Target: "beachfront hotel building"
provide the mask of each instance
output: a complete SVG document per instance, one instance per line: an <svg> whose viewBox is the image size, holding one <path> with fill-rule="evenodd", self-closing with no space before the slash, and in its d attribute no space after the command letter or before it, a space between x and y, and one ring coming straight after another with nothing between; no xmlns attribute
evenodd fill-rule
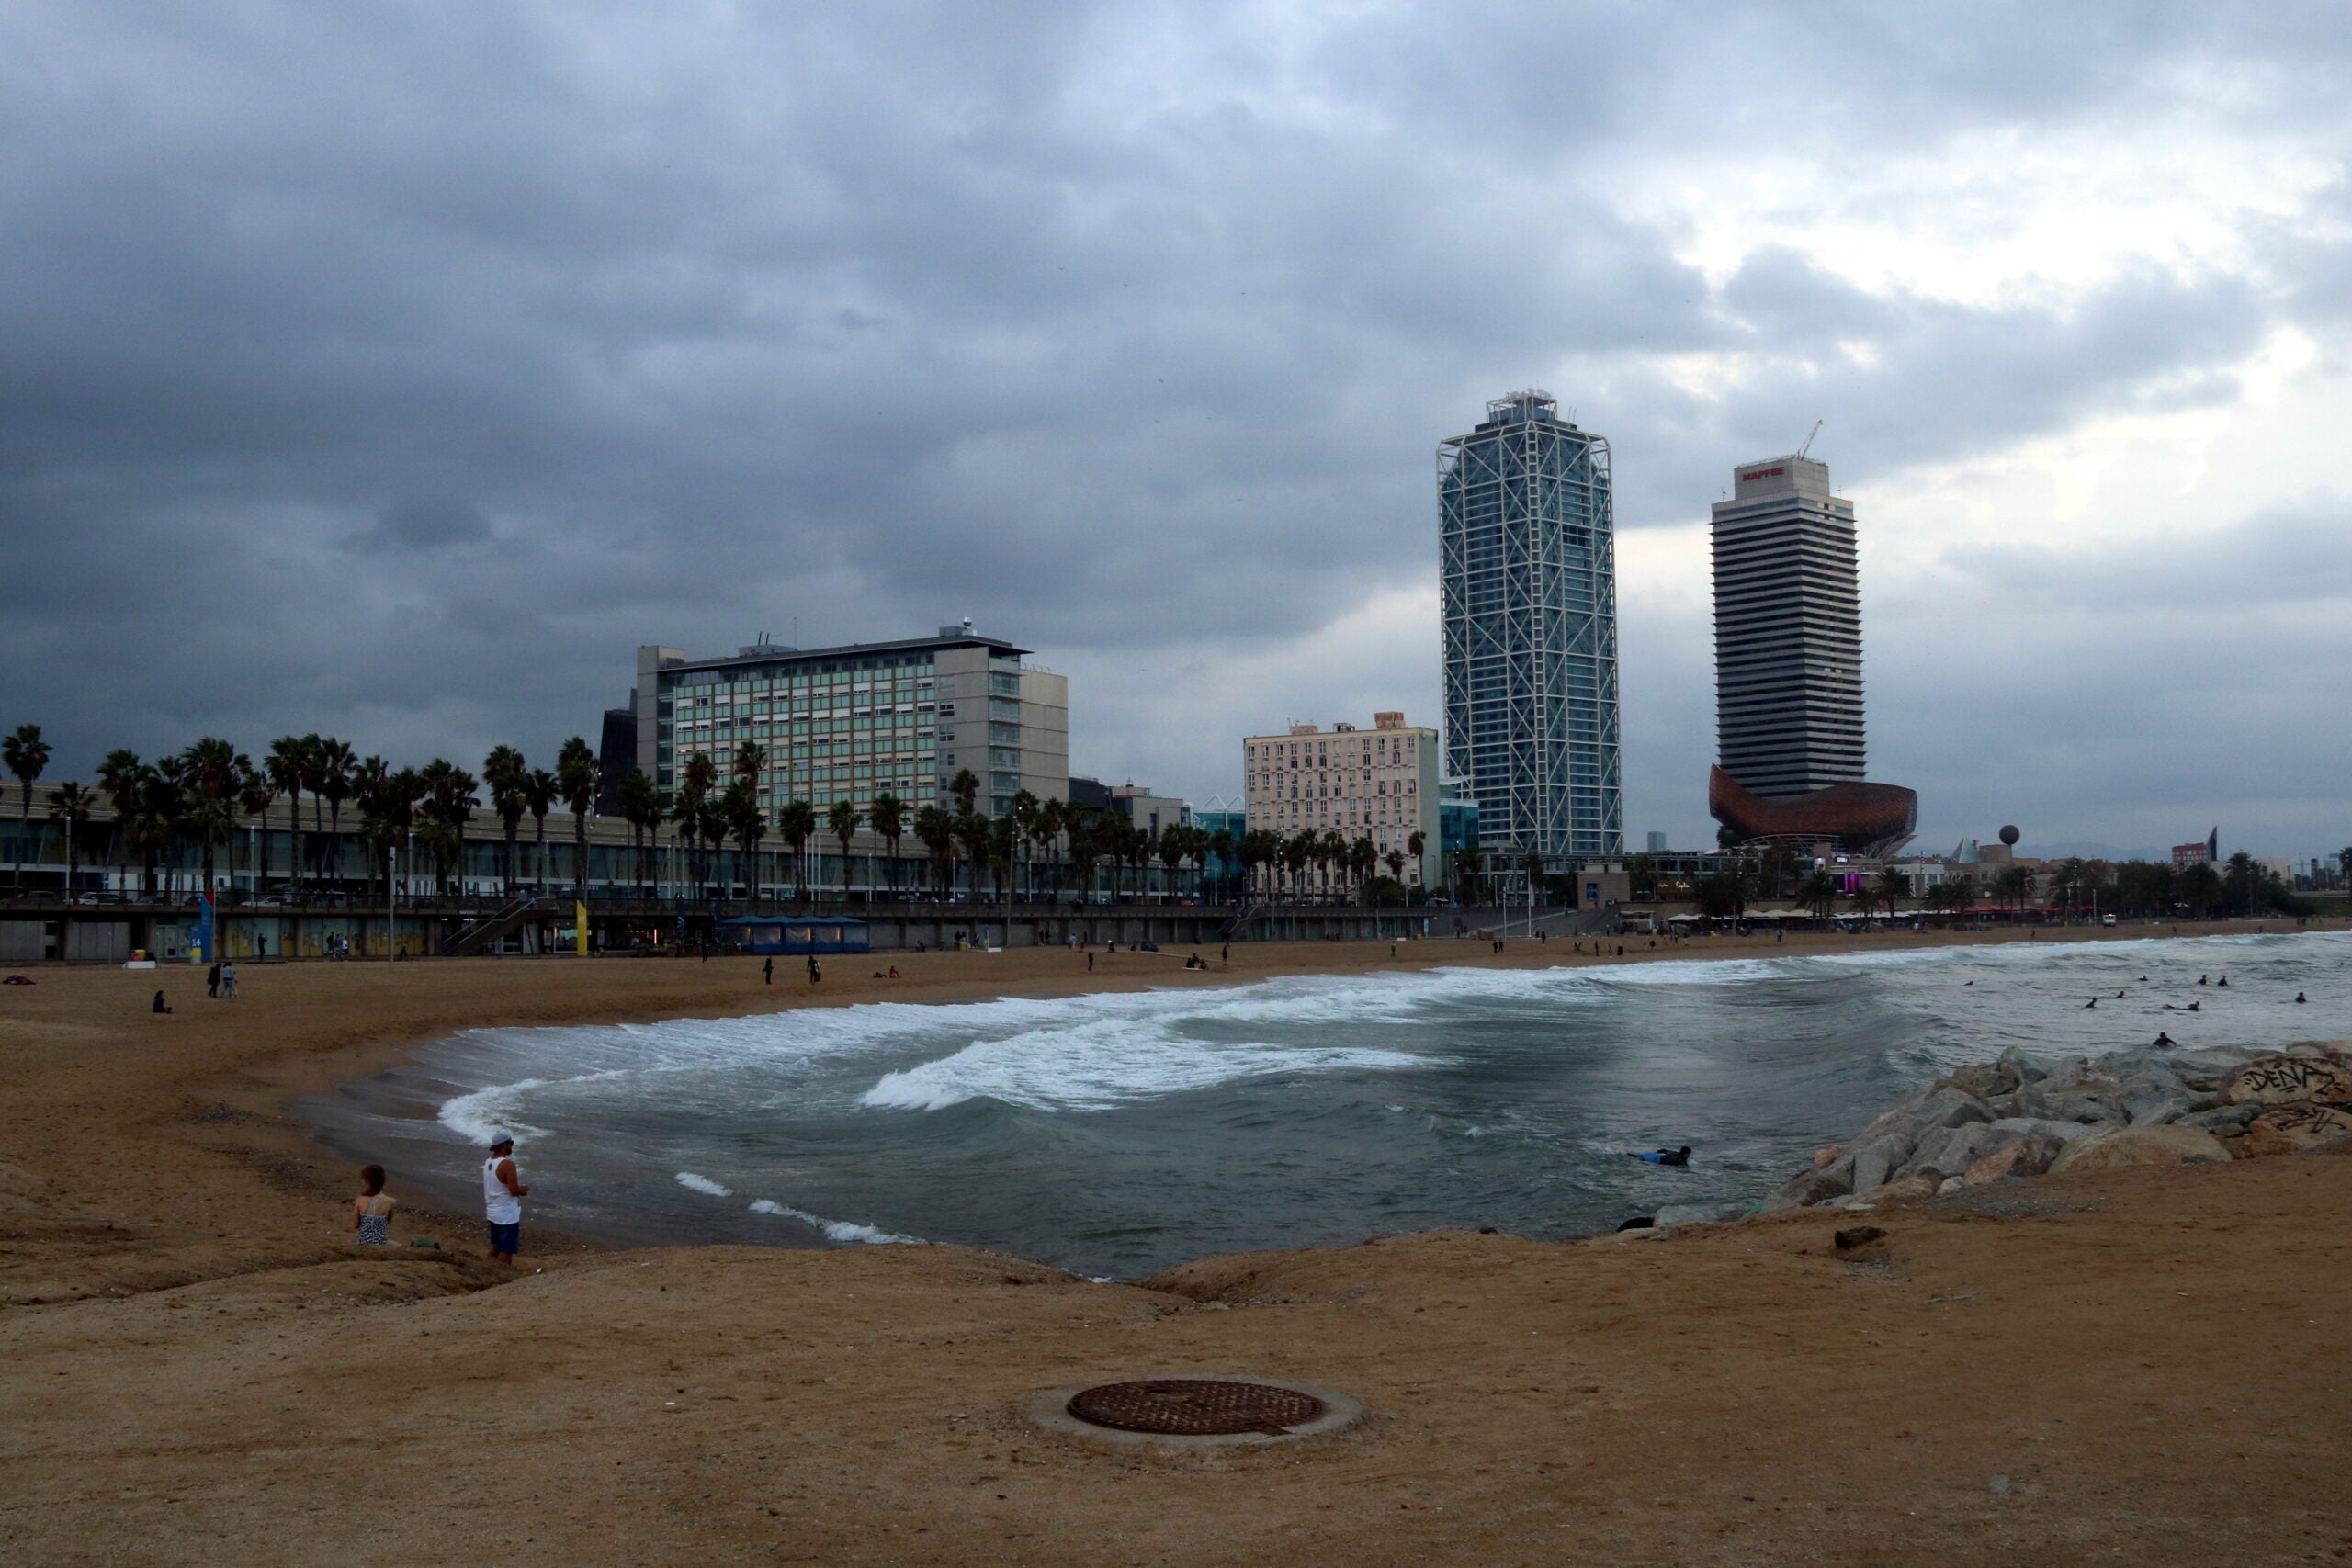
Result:
<svg viewBox="0 0 2352 1568"><path fill-rule="evenodd" d="M969 621L932 637L802 649L761 641L719 658L691 660L673 647L641 646L630 704L635 715L635 765L666 793L677 789L684 761L697 751L710 757L723 784L741 748L756 742L769 756L759 787L767 812L795 798L808 801L822 815L834 802L848 801L865 811L876 794L890 793L911 806L953 806L952 781L967 769L980 782L977 807L996 816L1024 788L1039 799L1064 798L1069 789L1068 678L1024 662L1029 650L974 630Z"/></svg>
<svg viewBox="0 0 2352 1568"><path fill-rule="evenodd" d="M1712 507L1712 531L1720 764L1740 785L1768 801L1789 798L1865 777L1860 617L1854 509L1849 500L1832 494L1826 464L1791 455L1737 468L1732 498Z"/></svg>
<svg viewBox="0 0 2352 1568"><path fill-rule="evenodd" d="M1552 396L1529 389L1489 403L1485 421L1438 447L1438 472L1446 773L1478 801L1481 847L1516 869L1530 851L1554 864L1622 853L1622 787L1611 469L1608 442L1561 417Z"/></svg>
<svg viewBox="0 0 2352 1568"><path fill-rule="evenodd" d="M1445 881L1441 863L1441 742L1435 728L1406 725L1402 712L1381 712L1369 731L1343 722L1326 731L1312 724L1294 723L1284 734L1244 738L1244 812L1249 829L1293 835L1306 829L1335 832L1349 841L1368 837L1384 858L1392 852L1406 855L1405 882ZM1424 835L1424 856L1430 863L1428 877L1413 858L1408 840L1416 831Z"/></svg>

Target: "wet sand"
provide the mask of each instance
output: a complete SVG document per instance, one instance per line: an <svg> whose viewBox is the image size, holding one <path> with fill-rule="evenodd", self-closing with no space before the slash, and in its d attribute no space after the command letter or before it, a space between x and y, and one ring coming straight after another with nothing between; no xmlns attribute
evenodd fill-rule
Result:
<svg viewBox="0 0 2352 1568"><path fill-rule="evenodd" d="M2325 1312L2351 1264L2352 1158L2304 1157L2057 1179L2017 1188L2045 1213L1904 1212L1876 1218L1890 1238L1849 1258L1818 1212L1653 1239L1546 1244L1498 1235L1386 1238L1368 1247L1200 1261L1140 1286L1101 1286L967 1248L537 1250L514 1280L474 1259L475 1219L403 1214L395 1235L444 1242L364 1256L346 1243L348 1178L278 1108L463 1027L729 1015L813 1001L959 999L1431 964L1577 962L1559 947L1443 942L1240 947L1234 969L1188 975L1178 953L1083 959L1058 950L837 959L817 998L783 962L771 989L750 960L486 960L394 965L246 965L241 999L208 1002L197 971L30 970L37 987L0 988L0 1536L17 1562L441 1562L496 1556L548 1562L1555 1562L1590 1555L1667 1562L2275 1562L2352 1551L2341 1450L2352 1363ZM1186 1369L1298 1378L1363 1397L1367 1421L1315 1444L1202 1457L1100 1449L1029 1431L1014 1407L1039 1387ZM1951 938L1704 938L1656 954L1681 958L1916 945ZM143 1010L160 983L180 1010Z"/></svg>

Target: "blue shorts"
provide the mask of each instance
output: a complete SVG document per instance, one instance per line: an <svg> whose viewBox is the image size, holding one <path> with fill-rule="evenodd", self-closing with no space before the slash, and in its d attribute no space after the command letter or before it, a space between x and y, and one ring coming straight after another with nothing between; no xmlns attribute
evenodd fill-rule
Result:
<svg viewBox="0 0 2352 1568"><path fill-rule="evenodd" d="M488 1224L489 1244L492 1250L511 1256L519 1253L520 1223L501 1224L492 1222Z"/></svg>

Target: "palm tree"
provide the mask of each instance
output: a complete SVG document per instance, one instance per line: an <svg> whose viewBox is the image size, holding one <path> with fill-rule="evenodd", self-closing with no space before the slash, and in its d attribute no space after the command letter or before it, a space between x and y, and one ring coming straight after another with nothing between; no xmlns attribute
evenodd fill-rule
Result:
<svg viewBox="0 0 2352 1568"><path fill-rule="evenodd" d="M259 852L259 828L267 807L274 796L274 791L250 757L241 752L236 755L235 767L237 775L236 815L243 819L255 844L256 859ZM231 882L233 889L237 870L237 854L232 837L231 855ZM258 872L254 870L254 879L258 881Z"/></svg>
<svg viewBox="0 0 2352 1568"><path fill-rule="evenodd" d="M740 777L726 794L726 821L746 862L746 897L759 897L758 849L767 831L767 821L760 807L754 774L751 777Z"/></svg>
<svg viewBox="0 0 2352 1568"><path fill-rule="evenodd" d="M1426 886L1426 876L1423 859L1426 842L1425 833L1416 829L1407 838L1407 850L1414 861L1417 880Z"/></svg>
<svg viewBox="0 0 2352 1568"><path fill-rule="evenodd" d="M2021 915L2025 903L2030 900L2035 889L2037 879L2033 870L2011 863L1996 874L1992 882L1992 888L1996 897L2005 900L2014 915Z"/></svg>
<svg viewBox="0 0 2352 1568"><path fill-rule="evenodd" d="M183 830L199 845L201 872L200 895L208 898L217 897L214 875L216 849L234 835L237 801L233 795L225 796L200 790L193 795L183 818Z"/></svg>
<svg viewBox="0 0 2352 1568"><path fill-rule="evenodd" d="M770 753L764 746L747 741L735 753L731 769L733 784L750 797L752 810L756 814L763 774L770 764ZM728 832L733 832L743 809L739 803L729 801L721 804ZM758 878L755 863L744 874L747 889L755 894ZM762 832L765 831L765 819L762 818Z"/></svg>
<svg viewBox="0 0 2352 1568"><path fill-rule="evenodd" d="M1081 811L1074 814L1067 830L1069 856L1077 875L1079 899L1081 904L1091 905L1095 871L1102 852L1104 825L1093 820L1091 814Z"/></svg>
<svg viewBox="0 0 2352 1568"><path fill-rule="evenodd" d="M520 820L527 808L525 786L529 771L526 757L518 749L503 743L493 747L484 758L481 780L489 792L491 804L502 820L505 848L503 868L504 889L511 897L519 873L516 863Z"/></svg>
<svg viewBox="0 0 2352 1568"><path fill-rule="evenodd" d="M1391 880L1402 886L1402 873L1406 858L1402 852L1391 849L1385 858Z"/></svg>
<svg viewBox="0 0 2352 1568"><path fill-rule="evenodd" d="M1799 889L1799 903L1826 924L1833 917L1839 894L1838 884L1826 871L1816 869L1805 877Z"/></svg>
<svg viewBox="0 0 2352 1568"><path fill-rule="evenodd" d="M575 896L584 898L587 888L587 818L595 803L599 786L597 756L583 739L576 736L567 739L560 748L556 769L559 788L574 818Z"/></svg>
<svg viewBox="0 0 2352 1568"><path fill-rule="evenodd" d="M814 806L807 800L796 797L788 800L778 808L775 826L777 836L786 844L795 860L795 896L801 900L808 899L806 855L806 847L818 831Z"/></svg>
<svg viewBox="0 0 2352 1568"><path fill-rule="evenodd" d="M136 753L127 749L118 749L107 753L97 772L98 786L108 801L116 822L118 840L124 852L126 862L135 838L132 822L141 786L147 770Z"/></svg>
<svg viewBox="0 0 2352 1568"><path fill-rule="evenodd" d="M97 802L97 795L78 783L66 783L51 790L48 797L50 819L62 823L66 863L65 896L69 904L73 897L78 866L79 830L87 821Z"/></svg>
<svg viewBox="0 0 2352 1568"><path fill-rule="evenodd" d="M980 878L989 863L990 844L990 825L989 819L973 809L967 808L958 811L955 818L956 836L970 867L971 888L976 898L980 895Z"/></svg>
<svg viewBox="0 0 2352 1568"><path fill-rule="evenodd" d="M1041 856L1057 868L1053 880L1055 896L1058 896L1059 881L1057 863L1053 854L1054 848L1060 840L1069 818L1069 806L1065 799L1048 798L1039 802L1028 823L1027 835L1033 847L1031 883L1031 897L1035 897L1035 862Z"/></svg>
<svg viewBox="0 0 2352 1568"><path fill-rule="evenodd" d="M435 759L415 775L424 786L424 816L427 824L427 840L435 854L436 888L447 893L450 866L455 863L462 880L463 832L479 800L474 793L478 784L474 775L443 759Z"/></svg>
<svg viewBox="0 0 2352 1568"><path fill-rule="evenodd" d="M870 825L875 834L888 844L888 877L890 894L895 899L897 878L896 870L899 843L905 834L907 811L906 804L894 795L887 791L876 795L870 804Z"/></svg>
<svg viewBox="0 0 2352 1568"><path fill-rule="evenodd" d="M300 737L286 736L274 740L263 761L266 776L275 792L288 798L292 814L292 838L289 882L299 889L302 877L303 836L300 799L311 778L310 754L304 741Z"/></svg>
<svg viewBox="0 0 2352 1568"><path fill-rule="evenodd" d="M167 861L175 836L179 838L179 822L188 807L188 794L181 785L181 763L178 757L158 757L138 798L146 845L163 872L163 890L166 898L179 891L179 879Z"/></svg>
<svg viewBox="0 0 2352 1568"><path fill-rule="evenodd" d="M1205 835L1202 844L1204 881L1204 898L1208 897L1207 863L1213 858L1224 874L1215 879L1221 892L1226 891L1224 885L1229 881L1230 871L1235 863L1236 842L1229 828L1221 828L1214 833ZM1218 902L1230 901L1220 897Z"/></svg>
<svg viewBox="0 0 2352 1568"><path fill-rule="evenodd" d="M1911 889L1909 880L1900 868L1887 865L1879 872L1876 885L1879 900L1891 919L1896 914L1898 898L1910 896Z"/></svg>
<svg viewBox="0 0 2352 1568"><path fill-rule="evenodd" d="M936 806L923 806L915 812L912 824L913 834L925 848L933 870L933 881L934 894L945 886L956 841L953 819L946 811Z"/></svg>
<svg viewBox="0 0 2352 1568"><path fill-rule="evenodd" d="M42 739L40 726L24 723L0 740L0 761L18 782L20 788L20 821L29 824L32 785L40 778L51 756L51 748ZM12 886L20 886L23 853L21 849L12 862Z"/></svg>
<svg viewBox="0 0 2352 1568"><path fill-rule="evenodd" d="M850 842L862 822L862 815L854 805L846 799L834 801L828 813L827 827L840 843L842 861L842 886L844 901L848 900L851 880Z"/></svg>
<svg viewBox="0 0 2352 1568"><path fill-rule="evenodd" d="M968 815L975 811L979 782L970 769L962 769L955 775L950 785L950 792L956 803L958 816Z"/></svg>
<svg viewBox="0 0 2352 1568"><path fill-rule="evenodd" d="M372 754L356 761L350 773L352 797L359 811L361 823L359 835L364 863L362 884L363 897L374 887L379 874L389 886L390 874L386 853L390 841L381 825L383 800L391 774L385 760ZM253 773L254 788L261 795L249 814L257 818L267 803L267 786L263 775Z"/></svg>
<svg viewBox="0 0 2352 1568"><path fill-rule="evenodd" d="M560 783L548 770L537 769L529 772L524 778L522 791L524 803L535 821L536 866L535 891L543 897L548 878L548 860L545 832L546 820L560 796Z"/></svg>
<svg viewBox="0 0 2352 1568"><path fill-rule="evenodd" d="M1180 825L1162 828L1156 847L1166 878L1166 893L1172 898L1177 886L1179 870L1190 852L1188 830Z"/></svg>
<svg viewBox="0 0 2352 1568"><path fill-rule="evenodd" d="M1530 849L1523 857L1521 869L1528 880L1529 902L1531 906L1537 901L1537 896L1541 889L1545 868L1544 859L1540 850Z"/></svg>
<svg viewBox="0 0 2352 1568"><path fill-rule="evenodd" d="M1291 893L1294 902L1301 901L1302 879L1307 867L1313 861L1319 840L1317 836L1313 830L1304 830L1289 838L1283 846L1282 863L1288 874Z"/></svg>
<svg viewBox="0 0 2352 1568"><path fill-rule="evenodd" d="M351 797L354 788L353 771L358 761L352 745L333 737L318 740L314 759L313 786L315 798L323 801L327 813L327 834L321 870L326 874L330 865L339 868L344 859L341 852L340 813L343 804Z"/></svg>
<svg viewBox="0 0 2352 1568"><path fill-rule="evenodd" d="M638 864L640 891L650 891L648 857L639 836L650 839L654 851L659 849L659 828L665 812L659 790L642 771L632 767L618 785L618 799L622 815L630 823Z"/></svg>
<svg viewBox="0 0 2352 1568"><path fill-rule="evenodd" d="M1013 886L1018 890L1018 863L1020 848L1028 840L1030 829L1039 818L1042 803L1034 793L1024 788L1016 792L1008 803L1004 819L1008 830L1005 836L1005 851Z"/></svg>
<svg viewBox="0 0 2352 1568"><path fill-rule="evenodd" d="M704 838L712 796L717 787L717 767L707 752L696 751L688 755L680 773L680 787L673 807L673 818L677 824L689 863L689 875L700 889L707 881L699 874L695 845Z"/></svg>
<svg viewBox="0 0 2352 1568"><path fill-rule="evenodd" d="M243 762L228 740L208 737L192 743L181 753L181 783L189 798L187 826L201 848L202 893L209 897L215 894L214 851L233 831L235 808L243 784Z"/></svg>

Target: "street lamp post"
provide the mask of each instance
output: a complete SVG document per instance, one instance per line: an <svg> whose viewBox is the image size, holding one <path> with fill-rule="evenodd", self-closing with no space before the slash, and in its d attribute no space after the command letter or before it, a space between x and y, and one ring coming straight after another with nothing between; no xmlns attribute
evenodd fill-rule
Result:
<svg viewBox="0 0 2352 1568"><path fill-rule="evenodd" d="M397 936L397 886L395 876L399 852L397 844L387 844L387 882L388 902L387 938L387 960L390 964L396 957Z"/></svg>

